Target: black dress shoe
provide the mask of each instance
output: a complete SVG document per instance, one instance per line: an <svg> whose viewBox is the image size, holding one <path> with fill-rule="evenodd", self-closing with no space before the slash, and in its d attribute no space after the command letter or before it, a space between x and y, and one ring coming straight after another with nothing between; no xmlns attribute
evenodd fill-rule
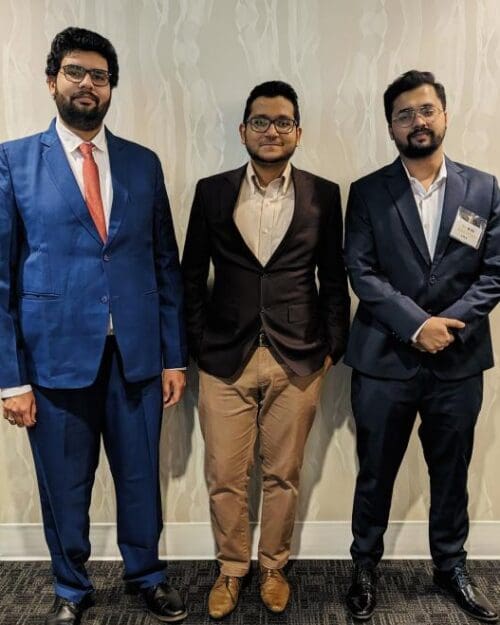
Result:
<svg viewBox="0 0 500 625"><path fill-rule="evenodd" d="M151 614L161 621L166 622L175 622L180 621L186 618L188 613L184 604L177 590L166 583L162 583L155 586L141 590L144 599Z"/></svg>
<svg viewBox="0 0 500 625"><path fill-rule="evenodd" d="M353 618L360 620L367 620L371 618L376 606L376 573L374 567L355 566L352 579L352 582L347 595L347 606Z"/></svg>
<svg viewBox="0 0 500 625"><path fill-rule="evenodd" d="M498 621L498 614L490 603L473 582L465 566L456 566L450 571L443 571L435 570L433 575L434 583L451 594L461 609L471 616L481 621L490 623Z"/></svg>
<svg viewBox="0 0 500 625"><path fill-rule="evenodd" d="M57 595L50 612L47 615L45 621L45 625L79 625L83 611L94 604L94 597L93 593L89 593L86 597L79 602L72 602Z"/></svg>

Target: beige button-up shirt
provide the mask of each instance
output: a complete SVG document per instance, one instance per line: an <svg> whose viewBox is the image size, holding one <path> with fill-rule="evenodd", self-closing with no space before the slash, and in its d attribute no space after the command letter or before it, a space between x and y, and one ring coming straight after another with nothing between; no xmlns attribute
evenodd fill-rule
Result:
<svg viewBox="0 0 500 625"><path fill-rule="evenodd" d="M295 196L290 163L288 163L282 175L264 187L260 183L251 163L248 163L246 174L243 179L233 216L236 225L248 247L263 266L267 263L287 232L293 217Z"/></svg>

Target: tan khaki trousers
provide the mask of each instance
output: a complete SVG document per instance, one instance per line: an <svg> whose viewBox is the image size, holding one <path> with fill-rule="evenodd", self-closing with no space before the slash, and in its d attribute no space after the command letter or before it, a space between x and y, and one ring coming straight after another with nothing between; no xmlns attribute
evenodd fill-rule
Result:
<svg viewBox="0 0 500 625"><path fill-rule="evenodd" d="M254 456L254 444L259 433L259 450L262 464L263 494L260 537L258 556L261 565L270 568L282 568L288 561L296 508L300 472L306 440L313 422L324 369L303 377L297 376L285 365L278 363L266 347L258 347L243 371L233 378L218 378L200 370L199 412L201 427L205 442L205 469L209 494L212 525L221 571L225 575L244 576L250 567L251 552L247 489Z"/></svg>

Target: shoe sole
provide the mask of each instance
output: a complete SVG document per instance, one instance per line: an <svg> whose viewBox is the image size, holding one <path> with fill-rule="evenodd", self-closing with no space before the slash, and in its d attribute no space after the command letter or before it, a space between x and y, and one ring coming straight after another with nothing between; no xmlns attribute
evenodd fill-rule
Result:
<svg viewBox="0 0 500 625"><path fill-rule="evenodd" d="M481 622L494 623L499 622L499 617L490 618L486 617L480 617L473 614L458 604L453 595L444 585L442 585L437 581L433 578L433 583L441 590L445 593L448 598L452 599L455 606L460 609L463 613L476 620Z"/></svg>
<svg viewBox="0 0 500 625"><path fill-rule="evenodd" d="M361 615L356 615L353 613L349 611L350 616L357 621L366 621L372 618L373 615L375 611L375 609L367 615L359 616Z"/></svg>
<svg viewBox="0 0 500 625"><path fill-rule="evenodd" d="M149 614L159 621L164 622L170 623L179 622L183 620L188 617L188 612L187 610L184 612L178 615L172 616L167 616L159 615L155 613L150 610L148 610Z"/></svg>
<svg viewBox="0 0 500 625"><path fill-rule="evenodd" d="M288 605L281 609L274 609L270 607L263 601L262 602L262 603L264 606L270 613L275 614L281 614L287 610Z"/></svg>
<svg viewBox="0 0 500 625"><path fill-rule="evenodd" d="M209 614L210 619L214 620L215 621L219 621L225 618L231 614L234 611L235 607L228 612L219 616L220 615L214 615L210 613Z"/></svg>

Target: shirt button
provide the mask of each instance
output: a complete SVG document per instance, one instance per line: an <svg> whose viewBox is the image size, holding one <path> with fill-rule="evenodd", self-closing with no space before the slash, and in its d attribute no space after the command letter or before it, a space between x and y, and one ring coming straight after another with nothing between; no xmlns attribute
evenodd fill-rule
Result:
<svg viewBox="0 0 500 625"><path fill-rule="evenodd" d="M104 304L108 303L109 299L108 296L102 296L100 301Z"/></svg>

